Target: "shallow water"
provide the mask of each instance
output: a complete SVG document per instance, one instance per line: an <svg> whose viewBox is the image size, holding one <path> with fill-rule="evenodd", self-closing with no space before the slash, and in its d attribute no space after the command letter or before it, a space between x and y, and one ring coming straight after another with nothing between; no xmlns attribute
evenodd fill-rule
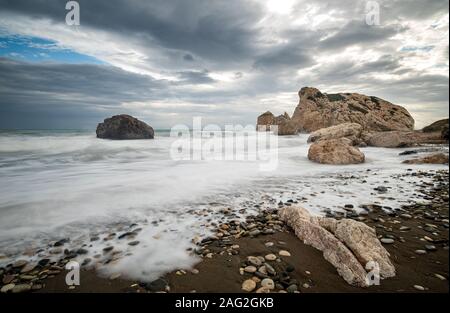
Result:
<svg viewBox="0 0 450 313"><path fill-rule="evenodd" d="M275 151L278 156L278 167L273 171L261 171L261 162L250 161L192 160L172 160L169 149L176 138L170 138L167 132L157 132L155 140L122 141L100 140L91 132L73 131L45 132L44 131L0 132L0 254L8 256L0 261L0 266L19 256L26 249L44 247L56 239L70 238L72 247L79 247L94 234L106 234L117 229L125 231L130 224L137 222L142 230L137 238L141 243L133 248L122 242L94 242L89 248L91 256L99 253L104 246L111 244L122 251L122 259L110 267L108 271L119 271L132 278L152 279L166 271L193 265L197 260L186 252L194 236L208 234L207 218L221 219L219 210L224 208L245 209L246 214L258 210L257 204L276 207L278 201L297 200L314 214L321 214L323 209L341 210L345 204L353 204L356 208L361 204L376 203L395 208L417 199L414 178L391 179L393 175L405 173L408 168L419 168L425 170L444 169L448 166L430 165L418 166L400 164L404 158L398 155L403 149L363 148L367 160L365 164L346 166L330 166L311 163L307 158L307 135L279 137ZM388 193L380 194L372 189L380 185L389 187ZM248 151L238 149L235 155L248 156ZM202 214L204 209L212 210L212 215Z"/></svg>

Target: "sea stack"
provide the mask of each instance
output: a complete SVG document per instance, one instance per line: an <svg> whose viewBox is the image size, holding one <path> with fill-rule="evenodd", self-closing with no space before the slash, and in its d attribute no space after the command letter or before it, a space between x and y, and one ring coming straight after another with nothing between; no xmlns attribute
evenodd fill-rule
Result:
<svg viewBox="0 0 450 313"><path fill-rule="evenodd" d="M103 123L99 123L96 130L97 138L107 139L122 140L147 139L154 139L154 131L152 127L145 123L129 115L121 114L105 119Z"/></svg>

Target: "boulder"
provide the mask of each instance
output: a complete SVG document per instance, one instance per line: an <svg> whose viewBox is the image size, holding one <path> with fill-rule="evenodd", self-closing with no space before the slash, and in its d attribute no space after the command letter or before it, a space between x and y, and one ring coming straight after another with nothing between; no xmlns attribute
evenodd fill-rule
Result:
<svg viewBox="0 0 450 313"><path fill-rule="evenodd" d="M441 132L445 129L449 130L448 129L449 123L449 119L447 118L448 119L443 119L435 122L423 128L422 131L427 133L430 132Z"/></svg>
<svg viewBox="0 0 450 313"><path fill-rule="evenodd" d="M363 126L366 131L393 131L391 130L404 131L413 130L414 126L414 120L406 109L379 98L353 93L325 94L315 88L307 87L303 87L299 92L300 101L293 114L292 118L297 124L299 130L307 132L312 132L324 128L345 123L357 123Z"/></svg>
<svg viewBox="0 0 450 313"><path fill-rule="evenodd" d="M307 210L301 207L290 206L279 209L280 219L289 225L294 231L298 238L306 244L311 246L323 252L324 258L334 266L341 277L348 283L355 286L366 287L369 285L365 268L368 262L378 262L380 269L380 276L386 278L395 276L395 269L389 258L389 254L377 239L375 230L360 222L352 221L345 219L338 221L334 219L311 216Z"/></svg>
<svg viewBox="0 0 450 313"><path fill-rule="evenodd" d="M296 124L292 122L289 116L286 112L283 114L276 117L270 112L268 111L258 117L257 122L257 131L269 131L274 130L279 136L286 135L293 135L297 133L297 129ZM271 128L271 126L278 126L277 131L275 128Z"/></svg>
<svg viewBox="0 0 450 313"><path fill-rule="evenodd" d="M309 160L319 163L326 164L333 164L337 165L354 164L364 163L365 159L365 155L356 147L352 146L352 141L347 138L342 138L338 139L321 140L312 144L309 149L308 156Z"/></svg>
<svg viewBox="0 0 450 313"><path fill-rule="evenodd" d="M110 118L105 119L103 123L98 124L96 132L98 138L109 139L125 140L130 139L154 139L154 131L152 127L141 121L131 116L122 114L123 115L117 115Z"/></svg>
<svg viewBox="0 0 450 313"><path fill-rule="evenodd" d="M342 138L347 138L352 141L353 145L357 145L361 144L361 136L363 128L360 124L354 123L345 123L337 125L326 128L323 128L312 133L311 134L308 139L308 142L317 142L321 140L337 139Z"/></svg>
<svg viewBox="0 0 450 313"><path fill-rule="evenodd" d="M269 111L268 111L258 116L257 121L257 130L262 131L270 131L270 126L276 124L276 119L274 115Z"/></svg>
<svg viewBox="0 0 450 313"><path fill-rule="evenodd" d="M370 146L390 148L409 147L416 146L422 144L434 144L445 143L440 132L430 132L426 133L421 131L389 131L387 132L380 132L364 133L362 137L363 141L367 143Z"/></svg>
<svg viewBox="0 0 450 313"><path fill-rule="evenodd" d="M404 164L448 164L449 162L449 156L445 154L442 153L431 155L421 158L412 159L403 161Z"/></svg>
<svg viewBox="0 0 450 313"><path fill-rule="evenodd" d="M372 261L378 264L380 271L380 276L384 278L394 277L396 273L395 267L389 259L390 255L377 238L375 230L363 223L349 219L345 219L337 220L333 218L318 218L319 224L330 232L350 249L361 264L365 267L367 263Z"/></svg>

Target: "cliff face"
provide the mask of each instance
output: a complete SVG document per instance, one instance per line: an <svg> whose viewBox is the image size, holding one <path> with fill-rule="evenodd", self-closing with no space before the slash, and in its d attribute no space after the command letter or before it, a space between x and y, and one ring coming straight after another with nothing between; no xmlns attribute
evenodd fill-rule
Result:
<svg viewBox="0 0 450 313"><path fill-rule="evenodd" d="M414 120L406 109L379 98L353 93L325 94L315 88L307 87L303 87L299 93L300 101L294 112L292 119L295 123L300 131L309 132L328 127L345 123L357 123L364 127L364 131L409 131L414 129Z"/></svg>

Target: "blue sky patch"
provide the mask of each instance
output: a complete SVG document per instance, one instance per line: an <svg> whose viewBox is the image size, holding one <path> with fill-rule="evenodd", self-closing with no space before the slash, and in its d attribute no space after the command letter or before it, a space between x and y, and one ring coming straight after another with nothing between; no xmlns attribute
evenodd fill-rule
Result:
<svg viewBox="0 0 450 313"><path fill-rule="evenodd" d="M70 49L65 48L58 45L57 42L36 37L31 37L16 35L0 35L0 57L5 57L18 60L32 62L54 62L76 64L82 63L95 64L105 64L101 61L88 55L78 53Z"/></svg>

